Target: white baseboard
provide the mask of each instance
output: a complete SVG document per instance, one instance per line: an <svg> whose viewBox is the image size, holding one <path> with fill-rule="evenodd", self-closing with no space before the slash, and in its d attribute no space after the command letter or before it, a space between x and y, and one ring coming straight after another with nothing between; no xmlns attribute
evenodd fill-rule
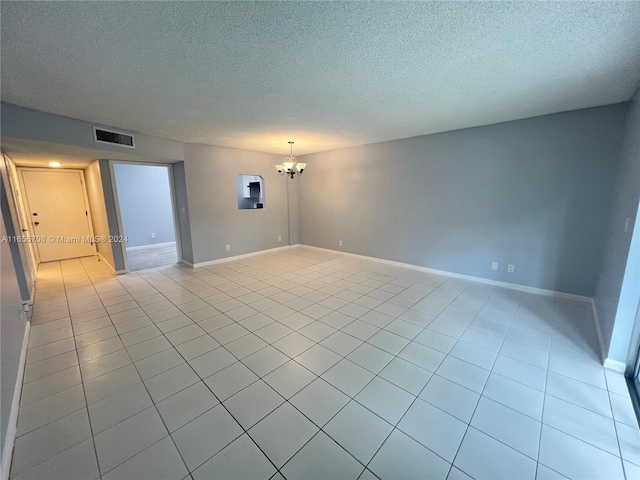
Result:
<svg viewBox="0 0 640 480"><path fill-rule="evenodd" d="M606 368L617 372L624 373L626 368L626 364L622 362L608 358L606 358L604 362L604 368Z"/></svg>
<svg viewBox="0 0 640 480"><path fill-rule="evenodd" d="M98 252L97 255L100 259L107 267L112 273L117 274L114 267L108 262L102 254Z"/></svg>
<svg viewBox="0 0 640 480"><path fill-rule="evenodd" d="M249 253L203 262L199 262L195 264L183 259L182 263L193 268L197 268L202 267L233 261L251 257L262 254L285 250L299 246L298 244L294 245L289 245L281 247L277 247Z"/></svg>
<svg viewBox="0 0 640 480"><path fill-rule="evenodd" d="M2 455L2 459L0 469L0 480L7 480L9 477L13 451L17 430L17 424L21 394L25 368L30 328L30 322L26 320L26 316L21 312L21 317L26 323L18 369L7 429Z"/></svg>
<svg viewBox="0 0 640 480"><path fill-rule="evenodd" d="M472 281L476 282L525 292L587 303L591 303L591 297L589 297L533 287L483 278L435 269L383 259L318 247L302 244L303 247L332 252L344 255L394 266L401 267L444 276Z"/></svg>
<svg viewBox="0 0 640 480"><path fill-rule="evenodd" d="M172 245L177 245L175 241L173 242L166 242L154 244L143 245L131 247L125 247L126 250L136 250L145 248L159 246L157 247Z"/></svg>
<svg viewBox="0 0 640 480"><path fill-rule="evenodd" d="M591 300L592 312L594 320L600 353L601 357L600 356L601 362L604 362L605 368L610 368L606 366L608 359L603 337L602 335L602 331L597 310L597 306L593 298ZM623 369L624 372L624 366Z"/></svg>

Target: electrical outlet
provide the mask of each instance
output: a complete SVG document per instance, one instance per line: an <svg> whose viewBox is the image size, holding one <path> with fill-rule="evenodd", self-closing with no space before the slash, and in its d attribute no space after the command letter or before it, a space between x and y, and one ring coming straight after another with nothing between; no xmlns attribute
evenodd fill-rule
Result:
<svg viewBox="0 0 640 480"><path fill-rule="evenodd" d="M510 273L514 273L515 267L515 265L513 264L508 264L507 268L507 272Z"/></svg>
<svg viewBox="0 0 640 480"><path fill-rule="evenodd" d="M342 240L339 240L339 246L342 246L343 244Z"/></svg>
<svg viewBox="0 0 640 480"><path fill-rule="evenodd" d="M491 265L491 270L497 271L499 267L499 263L497 262L492 262Z"/></svg>
<svg viewBox="0 0 640 480"><path fill-rule="evenodd" d="M280 234L278 237L278 242L281 242L282 241L282 237Z"/></svg>
<svg viewBox="0 0 640 480"><path fill-rule="evenodd" d="M155 233L151 233L151 238L154 239L156 238L156 234Z"/></svg>
<svg viewBox="0 0 640 480"><path fill-rule="evenodd" d="M231 249L230 245L226 245L226 251L230 251Z"/></svg>

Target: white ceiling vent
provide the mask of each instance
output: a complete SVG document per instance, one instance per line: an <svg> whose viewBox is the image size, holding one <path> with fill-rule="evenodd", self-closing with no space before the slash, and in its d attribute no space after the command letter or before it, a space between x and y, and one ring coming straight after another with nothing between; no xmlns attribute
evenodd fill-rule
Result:
<svg viewBox="0 0 640 480"><path fill-rule="evenodd" d="M99 128L94 126L93 128L94 136L94 141L98 143L113 144L119 145L125 147L131 148L135 148L134 141L134 137L128 134L116 131Z"/></svg>

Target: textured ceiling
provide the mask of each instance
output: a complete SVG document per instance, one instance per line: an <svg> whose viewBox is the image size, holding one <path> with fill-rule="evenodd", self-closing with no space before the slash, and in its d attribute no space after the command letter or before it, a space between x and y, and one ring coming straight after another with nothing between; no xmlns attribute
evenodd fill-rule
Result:
<svg viewBox="0 0 640 480"><path fill-rule="evenodd" d="M295 153L300 154L499 122L629 100L640 79L640 2L106 2L1 2L1 99L6 102L171 139L286 154L288 139L296 140Z"/></svg>

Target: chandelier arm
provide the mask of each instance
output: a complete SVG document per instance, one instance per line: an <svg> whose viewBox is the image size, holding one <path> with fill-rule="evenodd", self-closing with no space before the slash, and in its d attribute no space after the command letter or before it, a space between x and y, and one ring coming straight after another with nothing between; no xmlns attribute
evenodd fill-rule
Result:
<svg viewBox="0 0 640 480"><path fill-rule="evenodd" d="M293 156L293 141L289 141L290 147L290 155L286 157L282 165L275 165L276 168L281 176L288 176L292 179L294 179L296 175L301 175L306 167L306 163L302 163L299 165L296 157Z"/></svg>

